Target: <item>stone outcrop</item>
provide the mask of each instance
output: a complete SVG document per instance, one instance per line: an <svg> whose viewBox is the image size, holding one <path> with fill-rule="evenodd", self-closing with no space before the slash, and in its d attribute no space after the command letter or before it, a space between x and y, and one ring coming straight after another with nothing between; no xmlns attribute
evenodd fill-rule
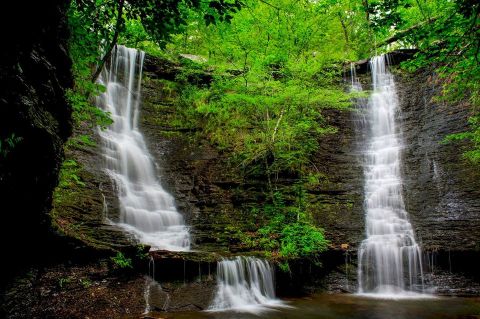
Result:
<svg viewBox="0 0 480 319"><path fill-rule="evenodd" d="M397 78L400 106L398 120L401 125L406 146L403 152L404 200L417 236L425 252L425 269L438 267L460 271L475 272L466 260L478 260L479 210L479 193L478 170L460 156L467 144L445 144L441 141L449 134L467 129L468 104L445 105L435 102L434 96L439 94L440 87L431 73L424 71L413 74L406 74L394 65L412 56L413 51L395 53L391 59L393 71ZM186 216L196 243L203 249L224 252L242 250L232 241L231 230L238 224L253 223L248 208L265 200L263 193L266 188L266 182L252 178L244 179L229 164L227 155L218 151L194 133L201 128L182 123L184 126L172 125L173 120L181 111L175 103L175 84L151 73L152 68L147 65L142 114L142 128L159 167L163 183L175 196L179 208ZM345 259L335 253L336 258L329 258L334 265L325 265L334 272L318 284L344 292L347 272L351 283L355 281L355 256L357 247L364 237L363 186L363 170L358 150L362 146L365 129L359 122L357 111L324 110L324 116L328 123L339 128L339 133L323 137L313 163L325 177L319 187L307 190L310 203L315 206L314 215L317 224L324 228L333 248L349 251L349 263L345 266ZM370 82L370 74L364 73L360 78L367 89ZM280 178L278 183L288 188L290 182L287 178ZM311 266L302 265L299 272L304 272ZM432 266L427 266L427 259L433 260ZM358 73L362 73L362 66L358 66Z"/></svg>
<svg viewBox="0 0 480 319"><path fill-rule="evenodd" d="M73 139L81 135L94 136L94 145L83 145L79 143L75 146L69 146L66 151L66 159L75 161L77 167L74 172L80 180L80 185L74 182L63 188L59 185L54 194L53 208L50 214L52 219L52 225L58 240L63 242L66 249L64 257L79 259L90 259L112 253L116 250L132 250L136 243L134 239L129 236L111 221L117 221L120 213L117 189L112 180L105 170L105 160L103 156L102 143L95 127L86 126L74 129Z"/></svg>
<svg viewBox="0 0 480 319"><path fill-rule="evenodd" d="M463 132L468 129L467 121L472 108L466 103L449 103L437 102L434 98L441 93L441 81L432 72L422 71L414 74L402 74L398 76L401 113L398 117L402 124L405 146L403 157L404 194L406 207L418 238L429 259L428 269L433 271L432 281L445 293L466 294L478 293L478 286L464 285L469 279L451 280L451 273L464 273L480 281L477 266L480 260L480 172L477 165L470 163L461 155L472 146L465 142L443 142L446 136L453 133ZM448 272L442 274L442 270Z"/></svg>
<svg viewBox="0 0 480 319"><path fill-rule="evenodd" d="M171 73L179 68L171 65L156 67L148 64L159 60L147 57L145 61L145 80L143 84L143 100L140 123L142 131L158 166L162 184L175 196L179 210L186 216L187 224L191 225L195 243L201 246L201 250L228 251L242 250L232 238L232 232L241 225L255 225L255 219L251 213L251 207L260 206L266 199L267 181L253 177L245 179L236 168L230 164L228 154L220 152L195 133L202 128L183 120L179 127L178 123L182 111L176 100L180 87L171 80ZM363 236L363 172L356 155L355 118L350 111L325 110L324 117L329 124L339 128L339 133L325 136L320 142L320 148L312 161L323 178L319 186L308 190L308 197L314 209L314 217L319 226L325 228L327 236L334 247L338 248L342 245L355 248ZM292 186L292 179L280 176L278 183L282 188Z"/></svg>
<svg viewBox="0 0 480 319"><path fill-rule="evenodd" d="M72 86L71 63L66 50L68 31L66 24L66 11L69 1L59 0L44 2L38 1L34 2L20 0L6 3L2 10L5 16L1 21L2 47L0 54L0 85L2 93L0 99L0 140L1 144L0 167L0 192L2 200L2 228L0 240L6 267L14 270L25 262L35 261L53 254L48 237L50 223L48 215L51 206L52 192L58 181L58 173L63 157L63 145L71 132L71 110L65 99L65 90ZM9 273L7 268L2 274L8 277ZM23 253L28 246L29 254Z"/></svg>
<svg viewBox="0 0 480 319"><path fill-rule="evenodd" d="M318 225L324 228L326 237L331 241L331 245L337 249L346 250L356 250L364 235L363 188L363 170L358 152L360 147L356 135L358 130L363 129L358 126L357 113L351 111L327 110L322 113L329 124L338 128L338 133L325 136L320 142L320 147L314 160L315 165L325 177L324 182L316 189L310 191L310 202L316 206L314 217Z"/></svg>
<svg viewBox="0 0 480 319"><path fill-rule="evenodd" d="M466 103L448 104L434 101L441 92L441 83L432 72L423 71L412 74L403 74L398 76L400 110L399 119L402 125L405 147L403 154L403 169L405 204L420 241L425 250L466 251L478 251L480 247L480 172L477 167L461 156L467 150L468 144L455 142L445 143L443 141L447 135L468 130L467 120L470 114L470 106Z"/></svg>

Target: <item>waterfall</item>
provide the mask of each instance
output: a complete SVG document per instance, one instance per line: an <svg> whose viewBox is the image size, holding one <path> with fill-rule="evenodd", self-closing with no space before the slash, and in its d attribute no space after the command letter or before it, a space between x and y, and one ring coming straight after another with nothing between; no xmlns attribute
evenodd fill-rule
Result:
<svg viewBox="0 0 480 319"><path fill-rule="evenodd" d="M163 189L158 180L154 164L138 125L142 72L144 53L140 51L122 46L117 46L112 53L111 62L102 72L98 82L106 87L106 92L100 95L97 100L98 105L105 111L110 113L113 123L107 129L99 131L103 144L104 156L106 160L106 170L114 181L118 191L120 210L120 218L118 225L134 236L141 242L152 246L152 248L180 251L189 249L190 239L188 229L185 225L183 217L176 209L173 197Z"/></svg>
<svg viewBox="0 0 480 319"><path fill-rule="evenodd" d="M223 259L218 263L217 270L217 291L214 299L209 309L215 311L230 310L242 312L249 312L256 313L266 309L265 307L277 306L281 306L282 302L275 298L274 279L274 273L270 264L265 260L252 257L245 257L239 256L233 259Z"/></svg>
<svg viewBox="0 0 480 319"><path fill-rule="evenodd" d="M402 138L395 119L395 115L398 110L398 102L394 78L388 70L388 58L385 54L372 58L370 62L373 86L373 92L368 102L368 114L366 118L369 131L365 145L364 159L366 226L366 238L361 244L359 251L359 264L358 271L359 293L373 294L377 296L390 296L413 295L415 291L423 291L423 276L421 254L421 250L415 239L414 232L405 209L402 194L402 179L400 169ZM358 90L360 86L356 85L354 89ZM351 83L357 83L355 79Z"/></svg>

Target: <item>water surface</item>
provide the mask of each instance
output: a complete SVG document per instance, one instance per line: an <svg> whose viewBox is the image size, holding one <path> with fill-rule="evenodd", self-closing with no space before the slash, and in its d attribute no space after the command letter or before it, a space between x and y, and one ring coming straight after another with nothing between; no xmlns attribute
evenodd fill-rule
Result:
<svg viewBox="0 0 480 319"><path fill-rule="evenodd" d="M467 319L480 318L480 298L466 298L440 297L432 299L402 300L387 300L368 298L352 295L319 294L306 298L287 300L287 304L293 307L274 309L259 314L228 312L217 312L213 313L203 312L165 313L151 314L152 318L199 319L241 319L254 318L277 319L381 319Z"/></svg>

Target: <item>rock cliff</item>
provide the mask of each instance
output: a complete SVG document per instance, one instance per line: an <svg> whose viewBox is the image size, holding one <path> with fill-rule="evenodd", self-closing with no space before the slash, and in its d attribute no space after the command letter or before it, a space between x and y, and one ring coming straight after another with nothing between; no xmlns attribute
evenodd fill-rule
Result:
<svg viewBox="0 0 480 319"><path fill-rule="evenodd" d="M1 10L6 15L11 15L15 20L4 18L0 27L2 34L2 49L0 53L0 86L2 90L0 101L0 140L1 144L0 167L0 191L2 202L2 221L3 229L1 235L2 254L8 261L3 264L9 268L14 269L26 261L35 261L41 256L50 255L48 236L50 223L48 215L51 207L52 192L58 181L58 173L63 157L63 144L71 133L71 110L65 99L65 90L72 86L70 62L66 49L68 34L65 12L69 1L59 0L44 2L19 1L8 2ZM29 254L24 254L27 247ZM3 275L8 276L8 269Z"/></svg>
<svg viewBox="0 0 480 319"><path fill-rule="evenodd" d="M145 80L143 84L143 101L141 115L141 128L158 165L163 185L174 194L180 211L186 215L187 224L191 225L195 243L207 250L234 251L240 249L232 239L232 232L243 225L255 225L255 218L251 213L251 207L264 203L267 184L265 180L253 178L244 178L236 168L230 164L228 153L218 151L197 133L202 127L193 127L184 122L184 127L176 125L182 112L176 100L181 87L173 82L173 66L157 67L150 64L161 63L158 59L147 58L145 62ZM351 111L325 110L323 115L329 124L338 128L339 133L323 137L313 163L324 177L319 186L308 190L308 197L314 209L314 217L320 227L324 228L329 239L334 247L339 248L343 244L354 247L360 242L363 235L363 173L357 154L357 141L355 135L355 117ZM280 176L278 181L279 187L292 187L292 180L287 176Z"/></svg>

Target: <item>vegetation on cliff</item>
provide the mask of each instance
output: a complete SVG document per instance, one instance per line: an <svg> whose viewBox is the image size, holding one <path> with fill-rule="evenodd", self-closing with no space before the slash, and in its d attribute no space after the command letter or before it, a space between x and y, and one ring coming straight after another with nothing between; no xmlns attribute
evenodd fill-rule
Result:
<svg viewBox="0 0 480 319"><path fill-rule="evenodd" d="M419 51L404 67L409 70L426 67L434 67L444 88L442 99L450 101L468 101L472 108L471 131L452 135L448 139L470 139L474 148L465 155L473 161L478 161L480 141L477 108L478 102L479 4L468 0L446 1L405 0L279 1L158 1L110 1L76 0L71 3L69 21L72 34L69 51L74 62L75 88L68 94L78 127L109 125L109 116L93 106L91 100L104 89L94 82L115 44L119 43L145 50L150 54L180 61L183 70L176 78L181 94L176 101L181 110L172 120L181 128L202 128L197 132L230 158L231 167L239 171L244 179L265 179L269 187L265 191L265 201L252 209L252 215L259 220L254 230L236 229L236 235L246 247L260 248L282 258L311 257L327 248L322 229L313 225L312 213L315 209L302 194L329 177L322 175L312 160L324 137L341 129L328 125L322 114L325 109L348 110L351 96L344 91L341 81L345 63L397 48L414 47ZM83 186L75 171L79 169L73 159L67 159L62 171L59 189L68 189L65 185ZM86 133L76 135L70 145L84 147L93 146L94 142ZM290 187L281 187L279 180L290 180ZM202 79L198 74L209 74L209 81Z"/></svg>

